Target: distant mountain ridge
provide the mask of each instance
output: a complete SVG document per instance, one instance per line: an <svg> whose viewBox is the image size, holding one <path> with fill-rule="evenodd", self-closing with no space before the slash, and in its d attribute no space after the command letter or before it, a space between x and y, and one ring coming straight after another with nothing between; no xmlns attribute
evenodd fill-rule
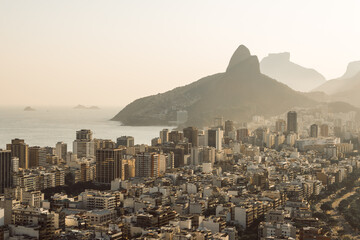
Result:
<svg viewBox="0 0 360 240"><path fill-rule="evenodd" d="M97 106L92 106L88 107L83 105L78 104L80 105L75 106L74 109L79 110L98 110L101 109Z"/></svg>
<svg viewBox="0 0 360 240"><path fill-rule="evenodd" d="M189 116L187 124L198 126L210 125L215 117L222 116L227 119L231 119L237 121L247 121L254 115L259 115L270 116L283 113L294 107L307 107L316 104L317 102L290 88L284 84L277 81L265 75L260 72L260 65L257 57L251 55L249 49L242 45L240 45L232 56L225 72L212 75L201 79L188 85L171 90L164 93L138 99L128 105L115 116L112 120L120 121L125 125L164 125L171 121L176 120L176 111L181 110L186 110Z"/></svg>
<svg viewBox="0 0 360 240"><path fill-rule="evenodd" d="M307 92L322 84L326 82L325 77L315 70L303 67L290 61L290 52L285 52L283 53L271 53L260 62L260 68L262 73L283 83L287 85L293 89L298 91Z"/></svg>
<svg viewBox="0 0 360 240"><path fill-rule="evenodd" d="M360 107L360 97L359 93L360 87L360 61L355 62L351 62L348 66L346 71L342 77L328 81L313 90L313 92L323 92L327 94L332 101L343 101L349 103L358 107Z"/></svg>
<svg viewBox="0 0 360 240"><path fill-rule="evenodd" d="M321 91L327 94L332 94L346 90L349 90L345 88L351 88L355 85L356 85L358 81L360 84L360 77L356 75L360 74L360 61L355 61L357 62L352 62L348 64L346 72L341 77L334 79L326 81L325 83L313 89L313 91Z"/></svg>

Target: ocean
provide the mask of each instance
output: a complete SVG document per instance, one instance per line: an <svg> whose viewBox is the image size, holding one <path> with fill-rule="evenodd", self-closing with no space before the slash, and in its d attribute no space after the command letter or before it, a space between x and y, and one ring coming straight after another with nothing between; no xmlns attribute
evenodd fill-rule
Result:
<svg viewBox="0 0 360 240"><path fill-rule="evenodd" d="M6 144L11 142L12 139L17 138L24 139L29 146L47 146L54 147L57 142L62 141L68 144L68 151L72 151L72 143L75 138L77 130L84 129L91 129L93 132L93 137L101 139L110 139L116 142L116 138L124 135L133 136L135 140L135 144L146 144L150 145L151 139L159 136L159 131L165 128L172 128L164 126L153 126L141 127L123 126L118 122L109 120L118 113L122 109L116 108L102 108L97 110L83 109L74 109L70 107L34 107L35 111L24 111L24 108L18 107L0 107L0 148L6 149Z"/></svg>

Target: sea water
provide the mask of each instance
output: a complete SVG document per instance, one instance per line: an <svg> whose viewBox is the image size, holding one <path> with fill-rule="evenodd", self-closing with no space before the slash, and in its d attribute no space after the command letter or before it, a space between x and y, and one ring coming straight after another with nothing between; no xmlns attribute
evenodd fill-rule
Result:
<svg viewBox="0 0 360 240"><path fill-rule="evenodd" d="M24 111L24 107L0 107L0 148L6 149L6 144L11 142L11 139L17 138L24 139L29 146L49 146L54 147L57 142L62 141L68 144L68 150L72 151L72 143L76 136L76 131L82 129L89 129L93 131L93 138L104 139L110 139L116 142L116 138L125 135L135 137L135 144L150 144L152 139L159 136L159 131L165 128L172 128L164 126L145 126L147 127L138 126L134 127L130 126L122 126L120 122L109 120L119 112L120 108L102 108L97 110L85 109L76 109L69 107L34 107L35 111Z"/></svg>

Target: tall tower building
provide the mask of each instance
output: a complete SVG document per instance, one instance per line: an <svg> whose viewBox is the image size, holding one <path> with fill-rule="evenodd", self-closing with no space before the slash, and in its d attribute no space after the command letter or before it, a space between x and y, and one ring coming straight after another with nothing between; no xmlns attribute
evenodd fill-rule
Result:
<svg viewBox="0 0 360 240"><path fill-rule="evenodd" d="M121 179L123 180L127 180L131 178L135 177L135 159L133 158L131 159L126 159L122 160L122 174Z"/></svg>
<svg viewBox="0 0 360 240"><path fill-rule="evenodd" d="M11 143L7 145L7 150L11 150L12 156L12 157L16 157L19 158L19 167L22 168L26 169L29 168L29 158L28 145L26 144L25 143L23 139L19 139L15 138L17 139L13 139Z"/></svg>
<svg viewBox="0 0 360 240"><path fill-rule="evenodd" d="M158 177L160 174L160 166L162 165L160 161L161 160L160 155L161 154L151 153L140 153L136 155L135 168L135 175L138 177Z"/></svg>
<svg viewBox="0 0 360 240"><path fill-rule="evenodd" d="M169 142L169 129L164 129L160 131L160 137L162 144Z"/></svg>
<svg viewBox="0 0 360 240"><path fill-rule="evenodd" d="M170 132L168 136L169 136L169 142L174 142L176 144L182 141L183 141L184 136L183 132L178 131L174 130Z"/></svg>
<svg viewBox="0 0 360 240"><path fill-rule="evenodd" d="M118 138L117 139L117 147L121 146L128 147L134 147L134 137L130 136L122 136Z"/></svg>
<svg viewBox="0 0 360 240"><path fill-rule="evenodd" d="M315 138L319 137L318 136L319 128L317 124L312 124L310 127L310 137Z"/></svg>
<svg viewBox="0 0 360 240"><path fill-rule="evenodd" d="M38 162L38 166L40 166L45 167L49 165L48 160L48 156L52 156L54 154L49 153L49 150L51 150L44 147L42 147L39 149L39 153L38 158L39 156Z"/></svg>
<svg viewBox="0 0 360 240"><path fill-rule="evenodd" d="M193 148L194 146L198 146L198 129L194 127L186 127L188 128L184 128L183 131L184 137L188 139L188 142L192 144Z"/></svg>
<svg viewBox="0 0 360 240"><path fill-rule="evenodd" d="M116 147L116 143L111 140L107 139L94 139L95 148L95 152L98 149L115 149Z"/></svg>
<svg viewBox="0 0 360 240"><path fill-rule="evenodd" d="M334 131L333 129L335 137L341 138L343 135L342 128L338 126L334 126Z"/></svg>
<svg viewBox="0 0 360 240"><path fill-rule="evenodd" d="M254 132L255 134L255 145L262 147L264 147L265 137L268 132L269 134L269 132L268 128L262 127L257 128Z"/></svg>
<svg viewBox="0 0 360 240"><path fill-rule="evenodd" d="M278 132L284 133L286 130L286 121L282 119L278 119L276 122L275 127L275 131Z"/></svg>
<svg viewBox="0 0 360 240"><path fill-rule="evenodd" d="M40 160L40 156L41 148L38 146L31 146L33 147L29 147L29 168L35 167L39 166Z"/></svg>
<svg viewBox="0 0 360 240"><path fill-rule="evenodd" d="M294 111L289 111L287 114L287 131L288 133L293 132L297 133L297 113Z"/></svg>
<svg viewBox="0 0 360 240"><path fill-rule="evenodd" d="M220 151L222 150L223 132L220 128L216 128L212 129L209 129L208 132L208 146L216 148L219 152Z"/></svg>
<svg viewBox="0 0 360 240"><path fill-rule="evenodd" d="M12 157L11 162L11 168L13 173L15 173L19 172L19 159L16 157Z"/></svg>
<svg viewBox="0 0 360 240"><path fill-rule="evenodd" d="M240 128L242 129L238 129L237 132L237 141L242 141L243 143L245 139L249 137L250 133L249 129L247 128Z"/></svg>
<svg viewBox="0 0 360 240"><path fill-rule="evenodd" d="M105 148L101 149L97 149L96 152L96 178L97 182L102 183L109 183L116 178L121 178L122 176L122 149L110 148Z"/></svg>
<svg viewBox="0 0 360 240"><path fill-rule="evenodd" d="M66 160L67 150L67 144L63 142L58 142L56 145L55 152L58 157L63 160Z"/></svg>
<svg viewBox="0 0 360 240"><path fill-rule="evenodd" d="M76 139L73 143L73 151L78 157L79 158L85 157L86 158L90 158L95 156L95 145L94 141L92 138L93 132L90 130L83 129L76 132Z"/></svg>
<svg viewBox="0 0 360 240"><path fill-rule="evenodd" d="M207 144L208 146L216 148L216 129L209 129L207 132L207 140L208 144Z"/></svg>
<svg viewBox="0 0 360 240"><path fill-rule="evenodd" d="M93 138L93 132L91 130L87 129L83 129L76 132L76 139L79 140L92 140Z"/></svg>
<svg viewBox="0 0 360 240"><path fill-rule="evenodd" d="M220 128L222 131L224 128L224 123L223 125L224 120L223 122L223 117L218 117L214 118L214 127L216 128Z"/></svg>
<svg viewBox="0 0 360 240"><path fill-rule="evenodd" d="M323 137L328 137L329 135L329 128L327 124L322 124L320 127L320 135Z"/></svg>
<svg viewBox="0 0 360 240"><path fill-rule="evenodd" d="M230 120L226 120L225 123L225 129L224 136L227 136L225 137L229 136L229 133L233 131L234 131L235 127L234 129L234 122Z"/></svg>
<svg viewBox="0 0 360 240"><path fill-rule="evenodd" d="M5 188L8 188L12 186L12 164L11 157L12 159L12 154L10 150L1 150L0 148L0 194L4 193Z"/></svg>

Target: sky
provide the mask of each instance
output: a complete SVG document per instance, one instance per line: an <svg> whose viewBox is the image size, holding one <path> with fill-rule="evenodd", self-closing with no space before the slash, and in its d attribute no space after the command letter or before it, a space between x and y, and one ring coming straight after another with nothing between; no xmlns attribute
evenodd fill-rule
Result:
<svg viewBox="0 0 360 240"><path fill-rule="evenodd" d="M356 0L290 0L183 0L179 1L155 0L0 0L0 106L20 105L18 106L55 105L74 106L78 104L104 106L124 106L137 98L160 93L195 81L205 76L224 71L233 53L240 44L246 45L260 60L269 53L290 51L292 61L303 66L316 69L328 79L339 77L345 72L347 64L352 61L360 60L360 13L360 1Z"/></svg>

